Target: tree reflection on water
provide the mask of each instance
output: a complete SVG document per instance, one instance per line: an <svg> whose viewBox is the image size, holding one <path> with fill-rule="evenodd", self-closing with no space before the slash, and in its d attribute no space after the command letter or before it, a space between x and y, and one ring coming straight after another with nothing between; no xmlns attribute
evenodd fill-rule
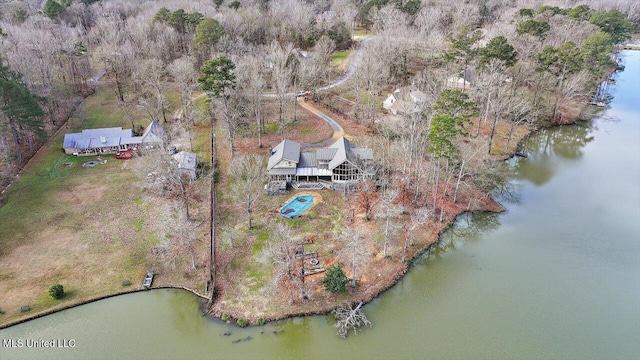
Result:
<svg viewBox="0 0 640 360"><path fill-rule="evenodd" d="M427 254L425 254L425 258L429 260L435 260L440 259L441 255L446 252L452 250L466 242L475 240L479 238L481 234L486 234L496 229L500 226L500 222L499 218L500 214L487 212L473 213L467 212L457 217L456 221L452 227L441 235L437 244L433 246Z"/></svg>
<svg viewBox="0 0 640 360"><path fill-rule="evenodd" d="M594 140L593 132L597 129L594 123L590 122L585 124L568 126L561 129L557 128L544 129L529 138L524 144L523 151L528 154L528 158L520 158L514 161L513 168L513 179L529 181L535 185L540 186L548 182L556 172L557 166L562 164L562 161L573 161L581 159L583 155L583 148L588 144Z"/></svg>

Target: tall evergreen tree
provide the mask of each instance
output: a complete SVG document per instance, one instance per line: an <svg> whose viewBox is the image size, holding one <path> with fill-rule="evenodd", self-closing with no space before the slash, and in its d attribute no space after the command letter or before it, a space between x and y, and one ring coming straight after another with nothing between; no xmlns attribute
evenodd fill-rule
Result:
<svg viewBox="0 0 640 360"><path fill-rule="evenodd" d="M40 104L44 99L34 94L30 91L22 80L22 75L0 64L0 121L6 122L11 132L14 142L15 150L15 154L19 164L21 164L23 159L20 147L21 138L26 134L31 133L35 134L42 139L45 135L42 118L44 114Z"/></svg>
<svg viewBox="0 0 640 360"><path fill-rule="evenodd" d="M608 11L599 11L593 14L589 20L593 24L598 26L605 32L612 36L615 43L619 43L626 40L630 39L634 29L634 25L632 21L627 18L625 14L617 10L612 10Z"/></svg>
<svg viewBox="0 0 640 360"><path fill-rule="evenodd" d="M56 18L65 11L65 7L64 7L59 3L54 0L47 0L43 9L42 12L44 15L52 19Z"/></svg>
<svg viewBox="0 0 640 360"><path fill-rule="evenodd" d="M505 67L512 67L517 61L517 53L512 45L510 45L504 36L497 36L490 40L486 47L482 48L479 53L479 62L481 66L488 64L492 59L496 59L502 61Z"/></svg>

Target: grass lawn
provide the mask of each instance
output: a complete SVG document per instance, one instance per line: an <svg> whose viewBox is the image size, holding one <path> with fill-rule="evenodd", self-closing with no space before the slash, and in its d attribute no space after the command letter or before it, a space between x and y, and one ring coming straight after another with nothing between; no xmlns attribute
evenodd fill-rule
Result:
<svg viewBox="0 0 640 360"><path fill-rule="evenodd" d="M332 59L331 62L333 66L341 68L345 66L346 66L347 61L346 61L349 56L351 52L350 50L345 50L341 51L337 51L332 55Z"/></svg>
<svg viewBox="0 0 640 360"><path fill-rule="evenodd" d="M361 28L354 30L352 38L355 40L361 40L369 36L371 36L369 32L365 29Z"/></svg>
<svg viewBox="0 0 640 360"><path fill-rule="evenodd" d="M6 193L7 203L0 208L0 307L6 314L0 316L0 325L41 312L117 292L141 288L142 278L149 269L159 273L153 285L183 285L203 291L204 265L192 273L188 269L187 256L168 266L149 250L165 239L159 215L171 208L171 201L148 194L142 186L143 182L133 169L136 161L144 161L143 157L126 161L118 160L112 155L101 156L102 163L94 167L83 167L84 163L98 157L80 157L65 155L62 150L63 131L50 140L30 162L17 180ZM111 89L103 89L101 93L88 98L76 117L69 122L67 132L88 128L115 126L131 127L131 122L125 113L127 107L117 103ZM57 283L63 284L67 294L62 300L54 300L48 296L48 287ZM149 121L135 117L135 124L146 125ZM21 314L20 307L30 305L33 310ZM204 135L197 143L209 145L209 141ZM198 256L198 264L205 264L205 255ZM121 286L124 280L130 280L133 284L128 287Z"/></svg>

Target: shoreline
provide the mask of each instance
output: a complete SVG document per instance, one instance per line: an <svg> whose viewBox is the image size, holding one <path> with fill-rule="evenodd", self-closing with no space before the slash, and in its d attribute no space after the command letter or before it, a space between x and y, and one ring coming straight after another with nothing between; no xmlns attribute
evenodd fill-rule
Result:
<svg viewBox="0 0 640 360"><path fill-rule="evenodd" d="M423 249L416 252L412 258L406 260L406 267L400 272L396 274L388 284L383 286L378 292L370 296L364 298L353 300L346 300L339 304L307 311L292 313L272 318L263 318L267 323L279 321L297 317L327 315L337 308L337 306L347 303L351 306L356 305L361 302L364 305L368 304L399 283L404 277L413 267L415 262L428 255L432 248L440 243L442 234L451 228L454 224L457 218L468 213L501 213L506 210L503 208L497 211L489 209L485 210L466 210L459 213L454 216L452 221L446 222L444 227L437 235L437 239L429 244ZM222 321L228 324L232 324L239 327L235 322L240 318L232 317L226 321L222 320L220 316L207 313L208 318ZM257 324L251 323L247 327L261 326L265 324Z"/></svg>
<svg viewBox="0 0 640 360"><path fill-rule="evenodd" d="M379 290L373 294L353 300L345 300L350 306L361 302L366 305L396 285L411 269L415 261L426 254L436 245L440 242L440 238L443 233L452 227L458 217L467 213L487 212L492 213L500 213L505 211L504 207L489 195L489 200L501 208L493 210L486 204L480 209L461 211L443 222L444 226L439 231L436 237L429 242L423 249L418 249L412 257L406 260L404 268L393 276L389 282L381 286ZM145 291L150 291L158 289L174 289L185 290L204 300L210 300L208 297L189 287L180 285L166 285L147 289L135 289L102 295L58 308L48 310L5 324L0 325L0 330L4 329L62 311L110 298ZM581 122L591 120L581 118L584 109L589 105L585 103L580 103L581 107L580 113L568 123L556 123L548 121L530 131L516 142L518 144L513 152L507 154L494 161L505 161L517 155L521 142L542 129L560 126L575 126ZM339 304L321 307L311 310L285 314L271 318L263 318L268 322L278 321L301 316L326 315L335 309ZM236 320L240 318L232 315L229 321L223 321L220 314L214 314L205 310L204 315L213 319L236 325ZM253 322L248 326L259 326ZM607 77L616 72L614 69Z"/></svg>
<svg viewBox="0 0 640 360"><path fill-rule="evenodd" d="M462 211L456 214L450 219L445 219L442 224L444 225L438 232L436 237L429 242L423 249L418 249L412 257L406 260L403 270L395 274L387 284L382 285L378 291L374 294L353 300L345 300L348 304L353 305L361 302L366 305L400 282L400 281L411 269L416 261L427 253L436 245L440 242L441 235L446 231L451 228L458 217L467 213L477 213L481 212L496 213L500 213L505 211L504 207L489 195L489 200L501 208L493 210L486 204L480 209ZM180 285L165 285L146 290L144 289L133 289L129 291L124 291L103 295L85 300L58 308L48 310L5 324L0 325L0 330L4 329L62 311L110 298L145 291L150 291L160 289L176 289L188 291L203 300L209 300L209 298L193 289ZM334 304L330 306L321 307L311 310L285 314L271 318L263 318L268 322L278 321L296 317L319 315L327 315L336 308L339 304ZM571 123L563 124L548 123L533 130L517 141L518 144L541 129L546 127L550 127L570 125L575 125L582 120L577 116ZM236 317L231 314L231 318L227 321L221 320L221 315L215 314L205 311L204 315L213 319L236 325L236 321L240 317ZM494 161L505 161L515 156L519 146L516 146L516 151ZM249 326L261 326L251 322Z"/></svg>
<svg viewBox="0 0 640 360"><path fill-rule="evenodd" d="M492 210L486 203L479 209L461 211L443 222L444 226L439 230L435 239L430 239L423 249L418 249L411 258L406 260L404 268L395 274L387 283L382 285L374 294L346 301L351 305L361 302L366 305L397 284L411 269L415 261L429 252L433 246L439 243L442 234L450 228L458 217L467 213L485 212L498 213L505 211L504 207L489 195L489 200L499 206L501 210ZM0 325L1 330L65 310L110 298L144 291L160 289L174 289L185 290L204 300L210 300L208 297L189 287L180 285L166 285L147 289L135 289L108 294L84 300L57 308L47 310ZM506 154L494 161L505 161L517 155L521 142L544 128L570 125L574 126L586 121L590 121L592 117L586 118L582 117L585 109L589 106L586 102L581 101L576 103L581 110L567 122L557 123L549 119L544 122L519 139L514 151ZM312 310L285 314L271 318L264 318L267 322L277 321L301 316L326 315L335 309L340 304L334 304L330 306L321 306ZM205 311L204 315L222 321L221 315ZM618 70L612 69L602 77L603 82ZM67 126L66 122L55 131L53 136ZM240 318L231 315L231 320L224 323L233 323ZM43 146L36 151L31 159L36 158ZM248 326L260 326L252 323Z"/></svg>
<svg viewBox="0 0 640 360"><path fill-rule="evenodd" d="M392 276L389 281L381 286L375 293L362 297L345 301L351 305L361 302L366 305L397 284L411 269L415 261L429 252L433 246L439 244L441 235L450 228L458 217L467 213L485 212L498 213L505 211L504 207L489 195L489 201L500 207L492 210L490 204L484 204L480 209L468 210L463 210L442 222L443 226L438 232L434 239L430 239L424 248L417 250L412 257L406 260L404 268ZM0 325L0 330L4 329L62 311L91 303L110 298L145 291L160 289L176 289L185 290L204 300L209 300L209 298L193 289L180 285L166 285L147 289L135 289L102 295L58 308L48 310L5 324ZM301 316L326 315L335 309L340 304L324 305L311 310L288 313L270 318L263 318L268 322L278 321ZM517 145L529 136L546 127L574 125L581 120L577 116L571 124L557 124L549 122L531 131L516 141ZM222 313L218 314L205 311L204 315L214 320L219 320L236 326L236 320L240 318L230 313L231 317L227 322L221 319ZM507 154L494 161L504 161L516 155L519 144L513 152ZM252 321L249 326L259 326Z"/></svg>
<svg viewBox="0 0 640 360"><path fill-rule="evenodd" d="M187 291L204 300L208 300L208 298L197 291L186 286L174 285L167 285L165 286L154 287L149 289L135 289L108 294L85 300L76 303L65 305L65 306L44 311L25 318L20 319L9 323L0 325L0 330L6 329L23 323L43 317L77 307L102 300L120 296L142 292L166 289L175 289Z"/></svg>

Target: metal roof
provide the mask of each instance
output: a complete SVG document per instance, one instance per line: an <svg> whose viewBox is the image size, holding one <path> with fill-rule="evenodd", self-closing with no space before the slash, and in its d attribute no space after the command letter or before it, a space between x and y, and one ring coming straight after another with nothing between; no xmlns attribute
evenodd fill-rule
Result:
<svg viewBox="0 0 640 360"><path fill-rule="evenodd" d="M91 139L79 139L75 141L75 146L73 146L74 148L79 149L83 149L90 148L90 145Z"/></svg>
<svg viewBox="0 0 640 360"><path fill-rule="evenodd" d="M334 157L329 164L329 169L333 170L333 169L341 164L353 156L350 156L351 151L351 147L349 141L345 137L341 137L333 144L329 148L336 149L336 153Z"/></svg>
<svg viewBox="0 0 640 360"><path fill-rule="evenodd" d="M276 165L283 159L285 159L297 163L299 162L300 154L300 144L296 142L289 140L285 139L280 143L272 150L272 154L269 159L267 169L270 170Z"/></svg>
<svg viewBox="0 0 640 360"><path fill-rule="evenodd" d="M113 137L111 138L120 137L132 137L133 135L132 130L124 130L120 127L114 127L110 128L88 129L83 130L80 134L81 138L86 139L90 139L102 137Z"/></svg>
<svg viewBox="0 0 640 360"><path fill-rule="evenodd" d="M78 133L70 133L64 135L63 148L82 149L107 147L118 146L121 144L138 144L142 142L160 142L166 133L164 129L155 120L146 128L143 136L135 137L131 129L123 129L119 127L92 129L85 129Z"/></svg>
<svg viewBox="0 0 640 360"><path fill-rule="evenodd" d="M138 136L139 137L125 138L121 138L120 143L121 144L125 145L128 144L140 144L142 141L142 137Z"/></svg>
<svg viewBox="0 0 640 360"><path fill-rule="evenodd" d="M183 151L182 151L172 156L178 163L178 167L181 169L191 170L195 170L197 165L196 156L194 153Z"/></svg>
<svg viewBox="0 0 640 360"><path fill-rule="evenodd" d="M160 125L157 121L152 121L147 127L141 136L142 142L160 142L166 138L166 133L164 129Z"/></svg>
<svg viewBox="0 0 640 360"><path fill-rule="evenodd" d="M296 169L294 168L275 168L268 170L268 174L271 175L295 175L296 173Z"/></svg>
<svg viewBox="0 0 640 360"><path fill-rule="evenodd" d="M63 148L74 148L74 146L77 140L80 139L80 133L69 133L64 135Z"/></svg>
<svg viewBox="0 0 640 360"><path fill-rule="evenodd" d="M91 139L89 147L92 148L108 147L115 146L119 146L120 144L120 137L109 137L100 136L100 137Z"/></svg>
<svg viewBox="0 0 640 360"><path fill-rule="evenodd" d="M337 151L337 149L333 148L321 148L316 150L316 159L319 161L329 161L334 158L335 155Z"/></svg>
<svg viewBox="0 0 640 360"><path fill-rule="evenodd" d="M317 167L316 154L315 152L304 152L300 154L300 160L298 166L299 167Z"/></svg>
<svg viewBox="0 0 640 360"><path fill-rule="evenodd" d="M337 149L336 153L333 159L329 163L329 169L333 170L335 168L346 161L348 161L354 165L360 167L360 160L373 159L373 154L371 149L365 148L353 148L349 140L348 141L345 137L341 137L333 144L328 148Z"/></svg>
<svg viewBox="0 0 640 360"><path fill-rule="evenodd" d="M287 175L308 176L331 176L334 168L347 161L361 169L366 165L363 160L373 160L373 151L368 148L353 148L350 142L345 137L341 137L328 148L324 148L313 151L300 153L300 144L290 140L284 140L275 147L269 160L267 168L269 175ZM282 159L289 160L296 163L296 167L280 168L274 168ZM328 169L322 169L318 168L318 161L329 161Z"/></svg>
<svg viewBox="0 0 640 360"><path fill-rule="evenodd" d="M373 160L373 153L372 149L368 148L353 148L352 151L355 156L359 159L364 160Z"/></svg>

